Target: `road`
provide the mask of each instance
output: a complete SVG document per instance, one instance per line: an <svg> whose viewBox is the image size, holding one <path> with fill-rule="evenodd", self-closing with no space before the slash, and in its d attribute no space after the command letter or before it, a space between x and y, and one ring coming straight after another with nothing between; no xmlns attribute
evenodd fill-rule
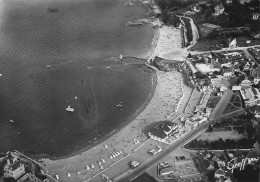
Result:
<svg viewBox="0 0 260 182"><path fill-rule="evenodd" d="M143 173L145 170L154 165L158 162L164 157L169 154L174 150L181 146L185 143L197 136L199 133L208 127L208 125L212 124L216 121L214 120L212 120L204 123L196 128L192 130L183 136L178 140L171 145L170 145L168 149L165 150L161 153L157 155L157 157L152 159L141 165L135 170L132 173L127 176L123 176L118 182L123 182L130 181Z"/></svg>
<svg viewBox="0 0 260 182"><path fill-rule="evenodd" d="M131 174L122 176L122 178L117 180L119 182L124 182L131 181L140 175L146 170L157 163L164 157L169 154L173 151L180 147L184 144L195 138L204 130L210 125L214 124L218 119L230 116L235 114L244 112L244 110L242 109L229 113L222 115L222 113L226 106L229 100L232 95L232 91L231 90L227 90L219 102L216 107L216 111L210 121L206 122L194 129L190 131L175 142L171 145L165 150L161 153L157 155L157 157L150 160L142 164L134 170Z"/></svg>
<svg viewBox="0 0 260 182"><path fill-rule="evenodd" d="M249 48L259 47L259 45L255 45L255 46L240 47L232 48L225 48L218 50L204 51L191 51L189 52L193 55L194 54L200 54L213 52L217 52L230 51L243 50L247 50Z"/></svg>

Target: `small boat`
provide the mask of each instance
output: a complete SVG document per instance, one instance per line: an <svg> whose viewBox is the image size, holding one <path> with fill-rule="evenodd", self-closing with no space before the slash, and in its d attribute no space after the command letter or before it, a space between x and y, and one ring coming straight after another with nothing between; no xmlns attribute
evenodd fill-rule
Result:
<svg viewBox="0 0 260 182"><path fill-rule="evenodd" d="M120 60L124 59L123 58L123 55L121 53L120 55Z"/></svg>
<svg viewBox="0 0 260 182"><path fill-rule="evenodd" d="M22 133L18 132L16 133L19 135Z"/></svg>
<svg viewBox="0 0 260 182"><path fill-rule="evenodd" d="M74 99L78 99L78 97L76 95Z"/></svg>
<svg viewBox="0 0 260 182"><path fill-rule="evenodd" d="M52 13L54 13L58 11L58 9L56 8L48 8L47 10Z"/></svg>
<svg viewBox="0 0 260 182"><path fill-rule="evenodd" d="M74 112L74 109L69 106L66 108L66 111L70 112Z"/></svg>
<svg viewBox="0 0 260 182"><path fill-rule="evenodd" d="M10 120L11 123L14 123L14 120Z"/></svg>

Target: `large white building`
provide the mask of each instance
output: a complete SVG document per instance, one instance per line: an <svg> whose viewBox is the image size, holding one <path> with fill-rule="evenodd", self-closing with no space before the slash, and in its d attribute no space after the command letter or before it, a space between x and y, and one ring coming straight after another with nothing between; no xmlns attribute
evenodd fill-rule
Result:
<svg viewBox="0 0 260 182"><path fill-rule="evenodd" d="M24 174L25 174L25 168L24 164L19 161L16 157L11 156L11 154L9 154L8 157L6 165L4 167L4 177L7 178L14 178L15 180L19 178Z"/></svg>
<svg viewBox="0 0 260 182"><path fill-rule="evenodd" d="M252 87L248 87L250 88L241 89L240 92L245 103L245 107L246 106L248 107L253 106L257 104L260 103L260 94L259 89Z"/></svg>
<svg viewBox="0 0 260 182"><path fill-rule="evenodd" d="M148 135L153 139L161 142L168 143L167 141L171 135L175 132L177 132L178 126L177 124L170 121L162 121L157 125L149 130Z"/></svg>

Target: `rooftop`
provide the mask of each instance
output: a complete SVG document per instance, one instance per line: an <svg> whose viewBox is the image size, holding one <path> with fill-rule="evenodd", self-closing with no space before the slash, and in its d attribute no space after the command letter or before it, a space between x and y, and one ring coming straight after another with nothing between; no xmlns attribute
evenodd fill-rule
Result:
<svg viewBox="0 0 260 182"><path fill-rule="evenodd" d="M149 130L149 133L153 135L163 139L168 136L167 133L171 132L174 128L175 126L176 128L177 124L170 121L163 121L161 122L157 125Z"/></svg>

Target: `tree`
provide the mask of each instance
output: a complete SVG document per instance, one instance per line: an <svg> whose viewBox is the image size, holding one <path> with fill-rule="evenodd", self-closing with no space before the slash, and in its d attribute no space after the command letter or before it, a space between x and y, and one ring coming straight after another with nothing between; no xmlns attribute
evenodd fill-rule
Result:
<svg viewBox="0 0 260 182"><path fill-rule="evenodd" d="M254 128L252 123L248 123L245 127L245 131L247 134L248 139L252 139L254 135Z"/></svg>
<svg viewBox="0 0 260 182"><path fill-rule="evenodd" d="M167 7L167 4L165 0L157 0L156 3L158 5L163 12Z"/></svg>
<svg viewBox="0 0 260 182"><path fill-rule="evenodd" d="M171 12L173 12L179 10L181 8L179 6L176 6L172 7L168 10Z"/></svg>
<svg viewBox="0 0 260 182"><path fill-rule="evenodd" d="M211 9L207 9L204 14L204 22L209 22L213 19L212 18L213 14L212 16L213 13Z"/></svg>
<svg viewBox="0 0 260 182"><path fill-rule="evenodd" d="M4 182L15 182L17 181L13 178L4 178Z"/></svg>
<svg viewBox="0 0 260 182"><path fill-rule="evenodd" d="M213 129L212 125L209 125L208 128L208 132L212 132L213 130Z"/></svg>
<svg viewBox="0 0 260 182"><path fill-rule="evenodd" d="M209 141L205 140L203 146L204 144L205 149L211 149L211 145Z"/></svg>

